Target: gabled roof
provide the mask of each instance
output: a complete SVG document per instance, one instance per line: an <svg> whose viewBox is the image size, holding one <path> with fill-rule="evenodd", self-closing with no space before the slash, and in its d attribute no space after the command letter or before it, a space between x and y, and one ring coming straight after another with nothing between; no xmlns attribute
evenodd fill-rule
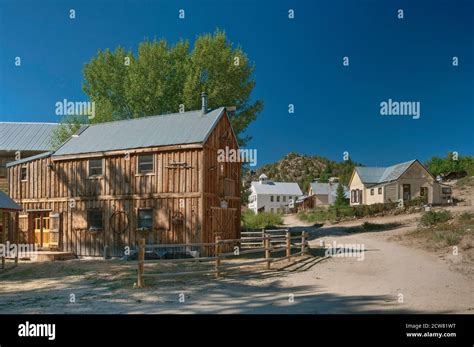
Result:
<svg viewBox="0 0 474 347"><path fill-rule="evenodd" d="M21 211L22 209L19 205L12 200L7 194L1 191L0 192L0 210L17 211Z"/></svg>
<svg viewBox="0 0 474 347"><path fill-rule="evenodd" d="M34 123L12 122L0 122L0 150L9 151L48 151L51 149L50 140L54 129L59 125L55 123Z"/></svg>
<svg viewBox="0 0 474 347"><path fill-rule="evenodd" d="M355 170L364 184L378 184L392 181L396 180L414 163L419 160L412 160L402 163L398 164L388 167L356 167Z"/></svg>
<svg viewBox="0 0 474 347"><path fill-rule="evenodd" d="M290 182L279 182L267 181L267 183L254 182L250 183L257 195L258 194L264 194L285 195L292 195L299 196L303 195L298 183Z"/></svg>
<svg viewBox="0 0 474 347"><path fill-rule="evenodd" d="M74 136L64 144L52 156L59 156L98 152L174 145L198 143L204 143L221 117L226 109L222 107L203 114L201 110L140 118L128 120L117 121L91 125L86 127L78 136Z"/></svg>

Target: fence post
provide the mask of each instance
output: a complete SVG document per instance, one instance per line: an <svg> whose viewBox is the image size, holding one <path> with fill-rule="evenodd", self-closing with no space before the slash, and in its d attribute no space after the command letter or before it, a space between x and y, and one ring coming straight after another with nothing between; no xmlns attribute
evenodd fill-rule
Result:
<svg viewBox="0 0 474 347"><path fill-rule="evenodd" d="M265 250L265 259L267 259L266 265L266 269L269 270L271 266L271 259L270 261L271 256L271 252L270 247L271 247L270 238L268 234L265 234L264 242Z"/></svg>
<svg viewBox="0 0 474 347"><path fill-rule="evenodd" d="M286 234L286 257L288 257L288 261L291 262L291 235L290 231L287 231Z"/></svg>
<svg viewBox="0 0 474 347"><path fill-rule="evenodd" d="M6 226L6 211L3 211L2 214L2 242L4 246L6 243L6 231L7 233ZM6 268L5 267L5 254L3 254L2 257L2 269Z"/></svg>
<svg viewBox="0 0 474 347"><path fill-rule="evenodd" d="M306 244L306 235L305 231L302 231L301 246L301 255L304 255L305 254Z"/></svg>
<svg viewBox="0 0 474 347"><path fill-rule="evenodd" d="M265 236L265 228L263 228L262 231L262 247L265 247L265 239L263 239Z"/></svg>
<svg viewBox="0 0 474 347"><path fill-rule="evenodd" d="M215 239L215 262L216 278L219 278L220 274L219 269L221 261L220 258L220 241L221 237L220 236L216 236Z"/></svg>
<svg viewBox="0 0 474 347"><path fill-rule="evenodd" d="M139 288L143 288L144 286L144 270L145 250L145 239L140 237L139 241L138 254L138 272L137 287Z"/></svg>
<svg viewBox="0 0 474 347"><path fill-rule="evenodd" d="M19 250L18 252L19 246L19 213L17 212L16 211L14 219L15 218L12 222L13 225L14 223L14 228L12 224L12 230L14 230L15 239L17 247L17 249L15 257L15 266L17 266L19 257Z"/></svg>

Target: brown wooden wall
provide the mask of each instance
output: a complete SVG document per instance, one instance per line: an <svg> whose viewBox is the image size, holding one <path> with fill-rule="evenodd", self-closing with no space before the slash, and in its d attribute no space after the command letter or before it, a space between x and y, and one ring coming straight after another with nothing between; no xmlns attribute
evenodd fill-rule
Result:
<svg viewBox="0 0 474 347"><path fill-rule="evenodd" d="M126 246L135 247L137 239L140 235L145 235L148 243L188 243L204 241L213 241L217 234L222 233L216 225L225 225L216 218L230 218L233 226L221 235L230 238L240 237L240 163L222 163L223 169L217 161L217 150L226 146L237 149L237 143L231 129L227 117L223 117L204 145L187 148L164 149L160 147L126 151L112 154L105 153L104 161L103 176L96 178L88 178L88 158L67 158L63 160L48 158L39 159L9 168L9 184L10 196L22 205L26 211L46 209L61 214L61 248L65 251L70 251L80 256L102 256L103 245L108 245L111 256L121 256ZM137 231L137 217L139 208L149 208L166 211L170 222L166 229L156 225L151 232ZM90 209L100 209L104 211L104 231L92 232L76 221L81 218L79 214ZM154 153L154 173L137 174L137 158L140 151ZM115 211L124 211L128 218L128 227L120 233L115 232L113 226L126 224L124 220L110 220ZM219 208L222 197L227 200L232 211L215 211ZM30 226L27 218L23 217L20 221L20 227L26 235ZM28 175L26 182L20 180L21 167L27 167ZM173 217L182 214L184 221L182 225L172 223Z"/></svg>

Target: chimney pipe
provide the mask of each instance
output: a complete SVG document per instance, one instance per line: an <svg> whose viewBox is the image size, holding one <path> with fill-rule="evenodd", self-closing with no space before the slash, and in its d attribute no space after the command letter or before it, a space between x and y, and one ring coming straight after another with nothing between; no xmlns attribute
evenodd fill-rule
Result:
<svg viewBox="0 0 474 347"><path fill-rule="evenodd" d="M203 114L206 114L208 109L208 96L206 92L202 92L201 96L202 98L202 106L201 110Z"/></svg>

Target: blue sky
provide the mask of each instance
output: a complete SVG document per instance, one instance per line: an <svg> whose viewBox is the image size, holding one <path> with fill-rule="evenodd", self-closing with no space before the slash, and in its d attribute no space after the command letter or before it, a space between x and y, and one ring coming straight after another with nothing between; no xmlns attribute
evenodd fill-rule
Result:
<svg viewBox="0 0 474 347"><path fill-rule="evenodd" d="M474 107L474 0L443 1L439 0L398 1L390 0L258 1L251 0L165 1L21 1L0 0L0 121L19 121L56 122L55 102L65 99L78 101L87 99L81 88L83 65L95 55L98 49L113 48L119 45L136 50L138 43L145 38L162 37L173 43L182 38L193 41L197 35L223 29L234 44L240 44L256 66L255 77L257 84L251 97L265 101L265 109L247 131L254 138L248 147L258 149L258 165L275 161L291 151L312 155L320 155L340 161L345 150L353 160L369 165L386 165L417 158L424 161L434 155L444 155L449 151L474 155ZM421 117L415 120L408 116L380 116L380 103L390 98L395 101L420 101ZM70 20L68 16L71 8L76 10L76 20ZM23 60L21 68L13 65L17 55ZM404 9L404 20L397 19L397 9ZM179 8L186 11L185 21L178 18ZM350 67L343 67L343 56L349 56ZM295 9L295 19L288 19L288 9ZM459 67L452 66L452 56L459 57ZM295 104L295 114L288 114L289 103Z"/></svg>

